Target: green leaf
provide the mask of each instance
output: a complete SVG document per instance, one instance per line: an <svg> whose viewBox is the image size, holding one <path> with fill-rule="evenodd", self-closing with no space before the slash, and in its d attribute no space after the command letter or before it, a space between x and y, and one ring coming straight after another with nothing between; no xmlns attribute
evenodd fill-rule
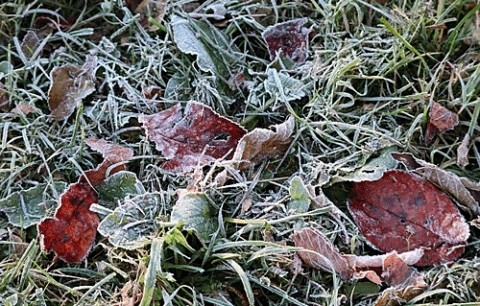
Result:
<svg viewBox="0 0 480 306"><path fill-rule="evenodd" d="M292 179L289 191L292 199L289 203L288 208L290 210L298 211L296 212L301 213L307 212L310 206L311 200L308 191L300 177L297 176Z"/></svg>
<svg viewBox="0 0 480 306"><path fill-rule="evenodd" d="M51 197L52 189L52 185L48 184L41 184L31 188L13 193L4 199L0 200L0 211L5 213L7 215L9 223L15 226L25 228L39 223L44 218L47 216L49 209L56 206L57 200ZM54 193L59 194L65 190L67 184L63 182L55 182L53 186L54 189Z"/></svg>
<svg viewBox="0 0 480 306"><path fill-rule="evenodd" d="M159 213L161 200L160 195L156 193L146 193L132 198L128 198L101 222L98 228L99 233L108 238L109 242L116 247L132 250L142 247L149 242L156 229L155 223L155 219Z"/></svg>
<svg viewBox="0 0 480 306"><path fill-rule="evenodd" d="M267 74L267 78L264 82L264 86L266 91L271 95L278 98L281 101L287 102L299 99L306 96L306 85L302 82L283 73L279 72L275 69L268 69Z"/></svg>
<svg viewBox="0 0 480 306"><path fill-rule="evenodd" d="M116 205L117 201L121 201L128 195L137 195L145 193L145 189L141 183L137 178L135 173L130 172L126 171L122 171L112 175L104 181L101 185L97 187L97 190L99 197L100 204L107 206Z"/></svg>
<svg viewBox="0 0 480 306"><path fill-rule="evenodd" d="M193 230L197 235L201 241L205 243L210 241L210 236L218 229L218 222L213 210L207 197L204 193L197 193L193 192L191 193L187 193L179 198L172 210L171 217L171 221L173 222L182 224L185 230Z"/></svg>

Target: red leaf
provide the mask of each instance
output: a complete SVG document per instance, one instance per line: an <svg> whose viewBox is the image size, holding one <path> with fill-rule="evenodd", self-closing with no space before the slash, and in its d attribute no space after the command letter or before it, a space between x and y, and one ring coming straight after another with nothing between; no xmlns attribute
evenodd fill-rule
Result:
<svg viewBox="0 0 480 306"><path fill-rule="evenodd" d="M404 171L386 171L384 175L380 180L355 183L352 192L348 207L362 233L375 248L385 252L396 250L402 252L418 248L425 248L425 254L416 265L425 266L455 259L465 251L463 246L469 235L469 227L453 202L446 194L427 181L417 176Z"/></svg>
<svg viewBox="0 0 480 306"><path fill-rule="evenodd" d="M53 250L59 258L67 262L78 262L84 259L90 250L94 242L99 221L98 216L89 210L90 205L97 202L97 195L94 189L87 184L81 183L71 184L67 191L60 196L60 205L57 210L54 218L48 218L42 221L38 226L38 230L41 236L41 245L43 250L48 252Z"/></svg>
<svg viewBox="0 0 480 306"><path fill-rule="evenodd" d="M182 173L187 172L197 165L202 166L222 157L231 156L239 141L246 132L245 129L232 121L217 114L210 108L200 103L190 102L186 105L184 113L182 113L180 104L158 113L151 115L142 116L140 119L146 132L147 138L155 142L157 150L161 151L169 161L164 163L163 168L168 171L176 173Z"/></svg>
<svg viewBox="0 0 480 306"><path fill-rule="evenodd" d="M438 103L434 101L432 105L429 112L429 121L425 135L425 142L427 146L432 143L435 137L438 132L442 133L446 131L451 130L459 123L458 115L449 110Z"/></svg>
<svg viewBox="0 0 480 306"><path fill-rule="evenodd" d="M277 55L277 53L281 51L284 56L297 63L301 64L305 62L307 54L309 29L302 27L307 23L307 18L302 18L278 24L268 27L262 35L268 46L271 60L274 60Z"/></svg>

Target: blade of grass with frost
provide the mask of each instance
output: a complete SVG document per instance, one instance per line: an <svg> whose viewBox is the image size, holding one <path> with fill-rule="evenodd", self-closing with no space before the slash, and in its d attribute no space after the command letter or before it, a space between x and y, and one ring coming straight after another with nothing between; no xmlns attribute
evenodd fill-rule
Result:
<svg viewBox="0 0 480 306"><path fill-rule="evenodd" d="M143 293L142 299L139 306L150 306L153 300L153 296L156 283L157 275L162 272L161 263L163 250L163 246L164 240L161 238L154 238L151 245L150 258L146 273L145 274Z"/></svg>
<svg viewBox="0 0 480 306"><path fill-rule="evenodd" d="M253 292L249 281L248 276L241 266L235 261L231 259L227 259L229 260L226 260L226 264L234 270L238 275L243 285L244 289L248 302L250 306L254 306L255 304L255 297Z"/></svg>

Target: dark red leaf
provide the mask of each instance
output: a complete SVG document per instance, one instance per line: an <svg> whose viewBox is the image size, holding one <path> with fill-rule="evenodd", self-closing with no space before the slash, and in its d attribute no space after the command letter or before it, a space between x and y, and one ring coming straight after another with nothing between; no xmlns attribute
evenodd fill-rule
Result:
<svg viewBox="0 0 480 306"><path fill-rule="evenodd" d="M401 252L419 248L425 248L425 255L416 265L425 266L455 259L464 252L464 245L469 235L469 227L453 202L446 194L433 185L422 178L404 171L391 170L386 172L382 178L376 181L355 183L352 189L351 197L348 206L361 232L374 247L384 252L395 250Z"/></svg>
<svg viewBox="0 0 480 306"><path fill-rule="evenodd" d="M147 138L155 142L157 150L161 151L169 161L164 163L163 168L168 171L178 173L188 172L194 167L198 165L202 166L222 157L231 156L240 139L246 134L245 129L232 121L217 114L210 108L200 103L192 102L188 102L183 113L180 104L153 115L142 116L140 119L146 132Z"/></svg>
<svg viewBox="0 0 480 306"><path fill-rule="evenodd" d="M38 226L38 230L41 236L41 245L43 250L47 252L54 251L59 258L69 263L78 262L84 259L90 250L94 242L99 221L98 216L89 210L90 206L98 201L96 191L87 184L81 183L71 184L67 191L60 196L60 205L55 214L54 218L48 218L42 221Z"/></svg>
<svg viewBox="0 0 480 306"><path fill-rule="evenodd" d="M270 56L271 60L275 59L277 53L281 51L284 56L297 63L300 64L304 63L306 59L308 47L308 36L311 31L303 26L307 23L307 18L302 18L278 24L268 27L262 35L268 46Z"/></svg>
<svg viewBox="0 0 480 306"><path fill-rule="evenodd" d="M429 121L425 135L425 142L427 146L432 143L437 133L442 133L446 131L451 130L459 123L458 115L449 110L438 103L434 101L432 105L429 112Z"/></svg>

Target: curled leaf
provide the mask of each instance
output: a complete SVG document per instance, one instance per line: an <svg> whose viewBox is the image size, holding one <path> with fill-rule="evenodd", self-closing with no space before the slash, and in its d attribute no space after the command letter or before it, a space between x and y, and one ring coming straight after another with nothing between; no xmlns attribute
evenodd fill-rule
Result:
<svg viewBox="0 0 480 306"><path fill-rule="evenodd" d="M470 141L470 137L468 133L466 133L460 145L457 149L457 164L462 167L466 167L469 163L468 158L468 154Z"/></svg>
<svg viewBox="0 0 480 306"><path fill-rule="evenodd" d="M295 121L293 117L290 116L284 123L272 126L270 129L257 128L246 134L239 142L232 159L234 161L238 161L238 169L247 169L249 166L254 165L273 157L283 154L290 144L292 139L291 138L295 125Z"/></svg>
<svg viewBox="0 0 480 306"><path fill-rule="evenodd" d="M425 254L416 265L425 266L455 259L463 253L465 243L469 236L469 227L465 220L449 197L433 185L416 175L403 171L386 171L384 176L376 181L354 183L348 207L363 235L376 248L385 252L394 251L403 252L417 248L425 248Z"/></svg>
<svg viewBox="0 0 480 306"><path fill-rule="evenodd" d="M437 133L442 133L446 131L451 130L459 123L458 115L449 110L441 105L437 102L433 102L429 112L429 121L425 135L425 144L430 145L433 141Z"/></svg>
<svg viewBox="0 0 480 306"><path fill-rule="evenodd" d="M77 106L81 103L82 99L91 94L95 89L95 72L97 65L97 56L88 56L83 66L79 67L74 65L66 65L53 68L50 74L51 84L48 93L48 103L52 118L56 120L60 120L67 119L74 111Z"/></svg>
<svg viewBox="0 0 480 306"><path fill-rule="evenodd" d="M146 132L147 138L155 142L157 150L161 151L169 161L164 163L163 168L168 171L176 173L184 173L189 171L196 166L202 166L218 159L232 154L238 142L246 132L242 127L232 121L217 114L209 107L196 102L188 102L183 113L180 104L153 115L146 115L139 118Z"/></svg>

